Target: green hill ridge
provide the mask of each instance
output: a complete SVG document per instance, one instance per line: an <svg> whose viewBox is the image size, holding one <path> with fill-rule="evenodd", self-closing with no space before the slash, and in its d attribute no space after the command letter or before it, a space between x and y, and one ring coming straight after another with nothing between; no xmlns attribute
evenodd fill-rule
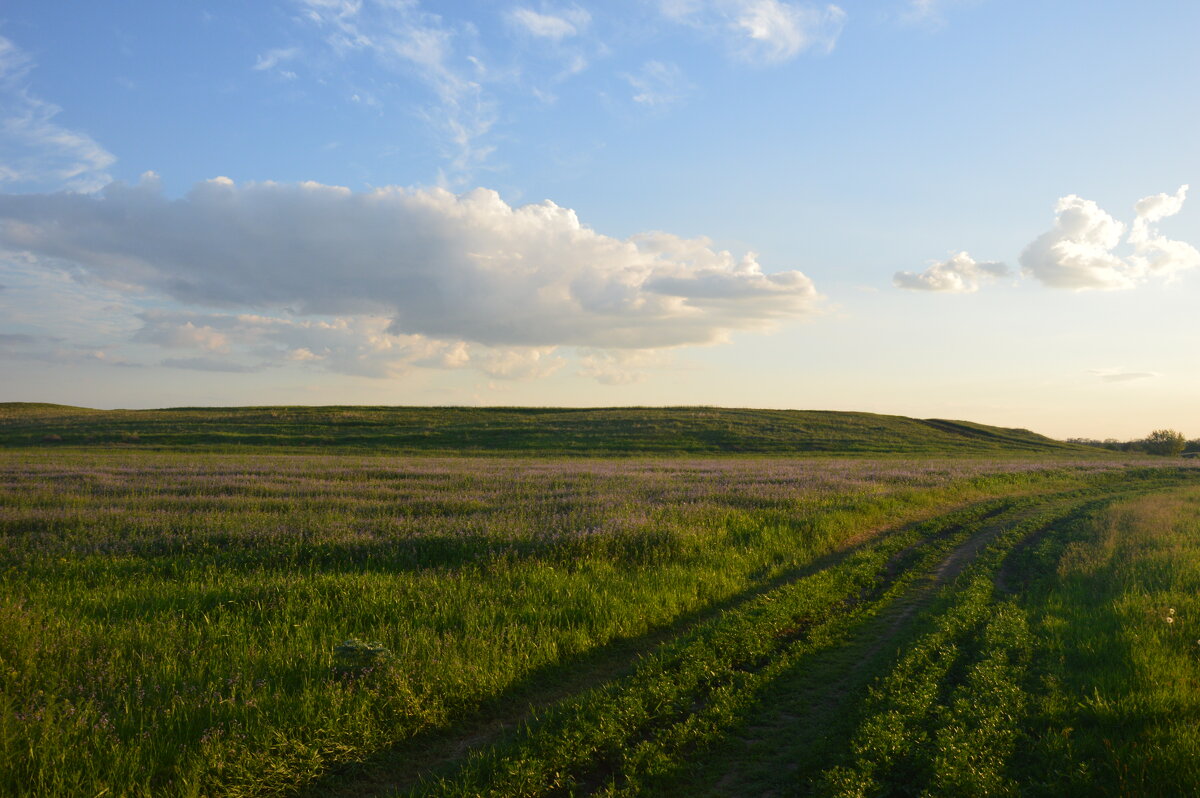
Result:
<svg viewBox="0 0 1200 798"><path fill-rule="evenodd" d="M40 403L0 403L0 447L135 446L151 448L244 449L252 447L402 452L597 455L658 454L905 454L1074 453L1095 456L1098 452L1027 431L952 420L914 418L858 412L743 409L711 407L658 407L574 408L302 406L104 410Z"/></svg>

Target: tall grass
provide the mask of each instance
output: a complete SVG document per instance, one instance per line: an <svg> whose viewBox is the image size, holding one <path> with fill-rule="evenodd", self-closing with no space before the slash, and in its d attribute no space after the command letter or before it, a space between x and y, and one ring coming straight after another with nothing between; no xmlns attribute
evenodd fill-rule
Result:
<svg viewBox="0 0 1200 798"><path fill-rule="evenodd" d="M1186 795L1200 790L1200 492L1193 488L1171 494L1157 494L1113 505L1065 544L1052 577L1030 599L1030 617L1043 642L1035 660L1039 675L1031 734L1022 753L1032 770L1043 774L1029 794Z"/></svg>
<svg viewBox="0 0 1200 798"><path fill-rule="evenodd" d="M485 706L522 700L550 674L606 644L663 628L889 526L991 497L1069 488L1122 477L1112 462L1051 468L1033 462L716 460L598 461L195 455L113 452L7 452L0 459L0 792L15 795L234 795L290 793L333 769L418 734L449 726ZM335 651L352 638L348 650L378 650L386 656L349 665Z"/></svg>
<svg viewBox="0 0 1200 798"><path fill-rule="evenodd" d="M1200 610L1200 490L1162 485L1152 492L1087 502L1021 544L1020 527L1007 533L943 593L924 621L929 630L916 638L875 685L859 711L860 723L848 743L844 763L827 770L811 789L815 794L851 797L890 794L953 795L1192 795L1200 788Z"/></svg>

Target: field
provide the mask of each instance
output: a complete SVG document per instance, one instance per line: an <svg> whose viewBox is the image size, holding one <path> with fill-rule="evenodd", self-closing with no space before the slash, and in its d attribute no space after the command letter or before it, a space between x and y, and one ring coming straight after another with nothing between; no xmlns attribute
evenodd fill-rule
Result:
<svg viewBox="0 0 1200 798"><path fill-rule="evenodd" d="M301 407L204 408L104 411L47 404L0 403L0 447L49 446L106 446L231 451L268 446L277 450L412 453L546 454L578 456L656 454L787 454L804 453L863 454L936 454L1090 453L1085 448L1052 440L1022 429L1006 429L966 422L860 413L709 408L610 408L588 409L534 408Z"/></svg>
<svg viewBox="0 0 1200 798"><path fill-rule="evenodd" d="M853 414L780 415L761 411L605 411L621 434L563 417L539 428L535 411L411 411L407 421L379 409L286 409L92 412L48 406L7 406L0 420L0 794L17 796L402 795L1190 795L1200 788L1200 470L1187 461L1114 455L1057 444L1024 431ZM421 413L451 429L417 445ZM505 433L467 447L462 442L503 419ZM741 447L699 433L719 427ZM580 457L587 439L609 442ZM223 423L239 442L216 440ZM958 442L936 454L938 436Z"/></svg>

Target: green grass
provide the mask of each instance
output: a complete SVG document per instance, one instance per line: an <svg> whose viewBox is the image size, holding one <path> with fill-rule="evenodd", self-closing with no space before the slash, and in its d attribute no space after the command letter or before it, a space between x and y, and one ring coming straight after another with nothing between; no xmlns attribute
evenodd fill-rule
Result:
<svg viewBox="0 0 1200 798"><path fill-rule="evenodd" d="M1027 550L1017 552L1001 583L1007 588L1018 573L1026 584L1010 595L996 587L996 572L984 557L972 575L949 590L932 618L935 629L917 640L877 685L861 711L862 723L850 743L849 764L827 770L818 794L860 796L907 792L937 795L1193 795L1200 784L1200 697L1200 643L1195 636L1196 591L1200 586L1200 491L1193 487L1096 504L1055 528Z"/></svg>
<svg viewBox="0 0 1200 798"><path fill-rule="evenodd" d="M929 589L921 578L952 552L968 551L970 539L988 543L958 579L944 588L918 624L931 628L900 649L899 660L858 709L862 724L836 748L847 763L824 772L782 776L784 782L725 792L732 795L800 791L823 795L866 796L928 791L931 795L1020 794L1019 783L1008 771L1031 699L1025 688L1034 641L1024 610L999 594L994 582L998 569L1022 541L1104 502L1096 496L1117 491L1125 495L1173 484L1146 476L1144 482L986 503L880 538L841 561L731 609L641 661L630 676L609 683L534 720L526 733L465 765L459 774L429 782L426 791L435 795L552 795L564 792L612 795L678 795L702 790L693 773L695 761L721 762L720 745L743 731L777 683L811 667L825 654L854 645L866 629L879 633L878 620L900 600ZM895 626L873 642L882 643L905 627Z"/></svg>
<svg viewBox="0 0 1200 798"><path fill-rule="evenodd" d="M730 409L705 407L576 409L544 408L296 407L207 408L103 411L46 404L0 403L0 447L185 447L218 450L271 447L447 453L501 453L595 455L666 454L788 454L792 453L977 455L1048 454L1094 458L1105 455L1089 448L1056 441L1022 429L1007 429L965 422L846 412Z"/></svg>
<svg viewBox="0 0 1200 798"><path fill-rule="evenodd" d="M285 794L358 760L488 712L506 712L539 692L543 673L565 672L606 646L671 629L712 607L763 588L866 535L961 504L1129 477L1112 464L1052 468L1032 462L703 460L580 461L464 459L28 451L4 455L0 501L0 683L0 793L68 795L111 789L128 795ZM380 643L391 652L390 666L358 677L340 671L334 649L348 638Z"/></svg>
<svg viewBox="0 0 1200 798"><path fill-rule="evenodd" d="M1052 549L1053 572L1030 589L1024 603L1040 643L1035 652L1029 727L1020 754L1029 764L1024 771L1037 774L1026 793L1041 795L1194 795L1200 780L1200 491L1193 488L1114 504Z"/></svg>
<svg viewBox="0 0 1200 798"><path fill-rule="evenodd" d="M51 428L64 439L0 450L0 795L490 795L822 795L1187 794L1200 785L1198 594L1200 576L1200 469L1113 457L1088 460L1015 432L964 424L871 416L696 409L585 411L309 408L109 412L9 405L6 441ZM574 424L631 457L588 458L504 453L506 447L539 447ZM876 458L745 454L757 447L792 444L905 440ZM936 436L956 436L962 456L904 455L905 447L933 446ZM213 428L286 445L215 446L205 438ZM505 418L483 457L453 446ZM425 454L394 444L423 425L437 440ZM114 429L127 443L72 445L88 429ZM752 430L735 441L704 437L719 421ZM297 443L309 428L340 447L317 451ZM703 444L739 457L685 454Z"/></svg>

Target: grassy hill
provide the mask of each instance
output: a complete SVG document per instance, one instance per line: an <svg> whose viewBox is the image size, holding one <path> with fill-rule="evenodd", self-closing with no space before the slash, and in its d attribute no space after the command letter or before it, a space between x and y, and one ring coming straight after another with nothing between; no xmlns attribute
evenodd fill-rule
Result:
<svg viewBox="0 0 1200 798"><path fill-rule="evenodd" d="M1008 429L967 422L848 412L738 409L703 407L649 408L511 408L339 406L311 407L178 408L155 410L102 410L41 403L0 403L0 447L111 446L217 449L241 449L245 447L323 448L409 452L604 455L637 454L757 454L828 453L899 454L1085 453L1095 457L1097 451L1053 440L1023 429Z"/></svg>

